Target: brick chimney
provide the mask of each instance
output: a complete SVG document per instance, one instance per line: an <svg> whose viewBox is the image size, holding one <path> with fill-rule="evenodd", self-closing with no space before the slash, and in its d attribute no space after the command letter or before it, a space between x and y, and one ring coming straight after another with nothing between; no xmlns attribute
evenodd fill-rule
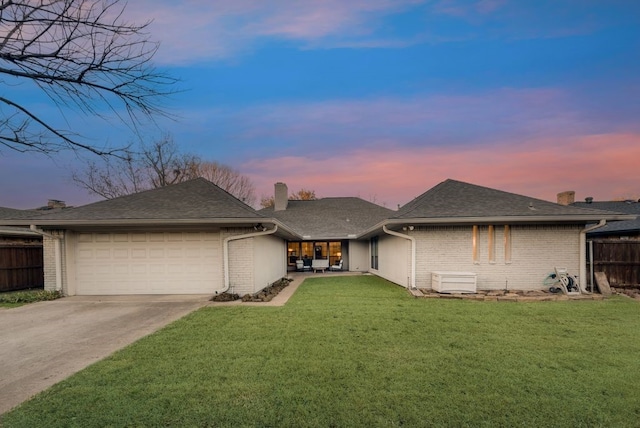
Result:
<svg viewBox="0 0 640 428"><path fill-rule="evenodd" d="M561 205L569 205L575 202L575 191L563 191L565 192L558 193L557 196L557 203Z"/></svg>
<svg viewBox="0 0 640 428"><path fill-rule="evenodd" d="M284 183L279 182L275 183L274 206L274 211L286 210L288 203L288 186Z"/></svg>
<svg viewBox="0 0 640 428"><path fill-rule="evenodd" d="M47 208L50 209L57 209L64 208L66 207L66 203L63 201L51 199L48 200Z"/></svg>

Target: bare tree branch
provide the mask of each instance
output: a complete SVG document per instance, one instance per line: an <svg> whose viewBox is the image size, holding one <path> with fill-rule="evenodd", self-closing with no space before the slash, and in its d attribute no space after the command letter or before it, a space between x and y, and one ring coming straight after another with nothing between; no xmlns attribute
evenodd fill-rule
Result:
<svg viewBox="0 0 640 428"><path fill-rule="evenodd" d="M207 179L234 196L249 205L253 205L256 199L254 186L250 179L239 172L225 165L215 162L210 162L202 161L197 166L196 175Z"/></svg>
<svg viewBox="0 0 640 428"><path fill-rule="evenodd" d="M102 158L101 163L88 162L84 170L72 172L72 178L77 185L93 193L109 199L149 189L162 187L200 177L207 179L239 199L251 206L255 201L255 188L250 179L237 171L225 165L214 162L203 161L198 156L181 153L178 147L170 135L165 135L160 139L142 147L140 152L127 151L126 156Z"/></svg>
<svg viewBox="0 0 640 428"><path fill-rule="evenodd" d="M58 106L105 118L104 111L109 111L134 130L145 120L165 113L159 102L173 92L171 88L176 80L156 70L150 63L159 45L151 41L145 31L149 23L134 25L123 20L125 4L118 0L67 0L15 1L3 0L0 6L0 72L13 82L33 82ZM70 130L57 128L32 111L22 102L0 97L0 143L9 148L20 151L35 151L50 153L69 148L87 150L100 156L113 152L95 146L81 143L78 135Z"/></svg>

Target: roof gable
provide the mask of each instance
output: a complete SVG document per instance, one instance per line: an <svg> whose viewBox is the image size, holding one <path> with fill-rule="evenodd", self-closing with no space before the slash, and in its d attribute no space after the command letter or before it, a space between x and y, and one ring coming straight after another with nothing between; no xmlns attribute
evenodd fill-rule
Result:
<svg viewBox="0 0 640 428"><path fill-rule="evenodd" d="M399 209L398 214L392 218L401 219L432 218L451 218L506 217L526 217L565 216L585 216L612 213L599 210L581 208L561 205L547 201L485 187L448 179L429 190Z"/></svg>
<svg viewBox="0 0 640 428"><path fill-rule="evenodd" d="M212 183L203 178L199 178L177 184L98 202L58 212L40 216L38 220L79 220L86 221L97 220L166 220L256 218L264 218L252 208Z"/></svg>

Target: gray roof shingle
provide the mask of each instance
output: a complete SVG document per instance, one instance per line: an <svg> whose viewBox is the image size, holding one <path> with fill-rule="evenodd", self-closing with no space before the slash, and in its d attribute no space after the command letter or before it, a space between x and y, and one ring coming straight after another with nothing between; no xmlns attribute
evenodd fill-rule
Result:
<svg viewBox="0 0 640 428"><path fill-rule="evenodd" d="M432 218L497 217L528 217L567 216L579 217L584 216L592 216L600 214L612 214L604 211L561 205L547 201L449 179L429 190L402 207L393 218L400 219Z"/></svg>
<svg viewBox="0 0 640 428"><path fill-rule="evenodd" d="M0 220L16 220L27 219L35 217L41 215L41 212L34 210L22 210L4 207L0 207Z"/></svg>
<svg viewBox="0 0 640 428"><path fill-rule="evenodd" d="M199 178L177 184L77 207L39 216L38 221L74 221L137 220L177 220L200 219L260 219L264 217L253 209L214 184L202 178Z"/></svg>
<svg viewBox="0 0 640 428"><path fill-rule="evenodd" d="M576 202L571 205L583 208L592 208L596 209L637 215L636 220L627 220L608 223L604 226L593 231L590 235L604 235L611 234L616 235L630 233L640 234L640 201L605 201L601 202Z"/></svg>
<svg viewBox="0 0 640 428"><path fill-rule="evenodd" d="M279 220L305 239L347 239L361 233L368 228L393 215L394 211L356 197L330 197L314 200L290 200L286 210L274 211L273 207L262 209L260 213Z"/></svg>

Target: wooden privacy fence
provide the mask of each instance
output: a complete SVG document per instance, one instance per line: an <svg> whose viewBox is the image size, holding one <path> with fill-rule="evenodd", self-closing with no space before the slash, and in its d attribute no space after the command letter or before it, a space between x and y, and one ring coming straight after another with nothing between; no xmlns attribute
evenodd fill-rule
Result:
<svg viewBox="0 0 640 428"><path fill-rule="evenodd" d="M43 259L43 250L41 246L0 246L0 292L11 291L32 288L40 288L44 287Z"/></svg>
<svg viewBox="0 0 640 428"><path fill-rule="evenodd" d="M594 240L592 244L593 246L593 260L594 272L604 272L611 286L640 285L640 241L636 240Z"/></svg>

